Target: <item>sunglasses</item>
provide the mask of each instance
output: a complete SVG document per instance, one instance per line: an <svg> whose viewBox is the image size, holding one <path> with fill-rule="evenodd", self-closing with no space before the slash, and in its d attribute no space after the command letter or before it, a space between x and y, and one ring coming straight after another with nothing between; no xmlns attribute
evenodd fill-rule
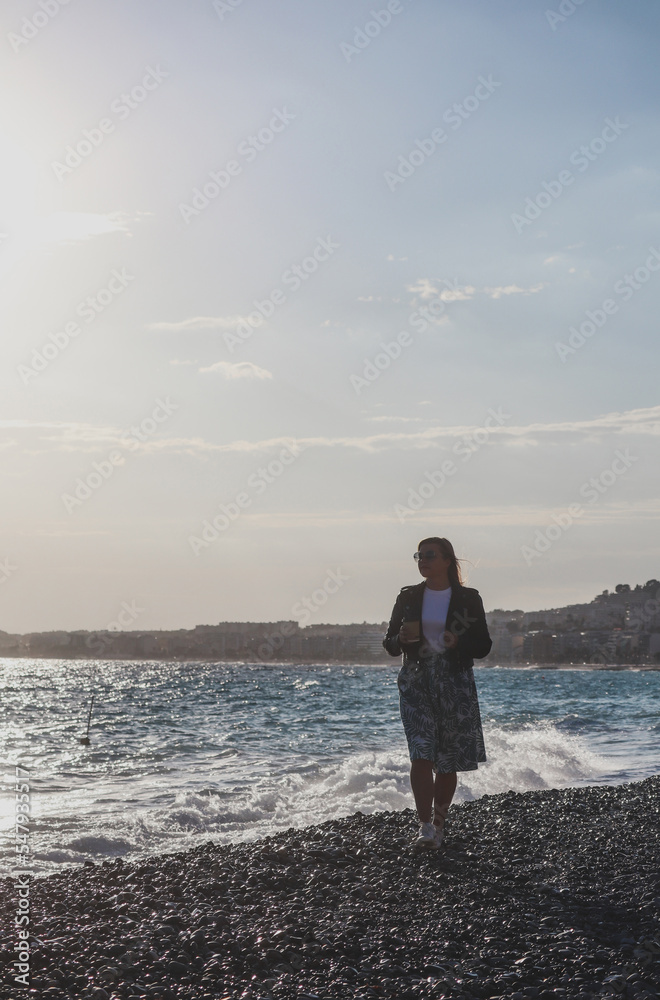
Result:
<svg viewBox="0 0 660 1000"><path fill-rule="evenodd" d="M431 550L424 551L418 551L414 553L413 557L416 562L418 562L423 559L424 560L432 560L436 558L439 554Z"/></svg>

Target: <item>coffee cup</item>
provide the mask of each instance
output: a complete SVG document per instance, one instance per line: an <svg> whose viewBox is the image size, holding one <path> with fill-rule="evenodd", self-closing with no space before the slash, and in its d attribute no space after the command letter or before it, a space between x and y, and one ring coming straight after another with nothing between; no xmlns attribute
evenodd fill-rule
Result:
<svg viewBox="0 0 660 1000"><path fill-rule="evenodd" d="M405 635L405 641L411 643L419 641L420 637L420 623L418 619L414 621L403 621L402 625Z"/></svg>

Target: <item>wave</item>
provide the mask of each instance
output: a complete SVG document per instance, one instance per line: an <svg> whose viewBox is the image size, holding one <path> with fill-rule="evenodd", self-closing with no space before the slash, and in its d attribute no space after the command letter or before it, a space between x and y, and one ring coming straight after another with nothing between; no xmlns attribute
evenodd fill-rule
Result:
<svg viewBox="0 0 660 1000"><path fill-rule="evenodd" d="M34 857L41 871L53 870L64 864L81 864L85 859L100 860L120 856L133 857L184 850L198 845L202 837L218 843L252 841L292 827L300 828L359 812L368 814L414 807L409 780L409 759L401 746L392 751L367 751L273 775L260 769L253 787L246 783L232 789L212 784L197 790L179 789L168 803L128 810L127 803L110 809L98 807L81 815L72 830L71 816L42 815L33 836ZM590 750L583 737L551 722L513 726L483 725L488 760L475 771L460 773L455 803L501 792L530 790L624 779L610 760Z"/></svg>

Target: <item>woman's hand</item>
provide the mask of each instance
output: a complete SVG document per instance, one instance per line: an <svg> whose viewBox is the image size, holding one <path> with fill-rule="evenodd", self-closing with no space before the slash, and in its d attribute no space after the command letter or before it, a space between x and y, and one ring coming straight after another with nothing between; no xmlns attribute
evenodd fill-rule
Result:
<svg viewBox="0 0 660 1000"><path fill-rule="evenodd" d="M454 649L458 644L458 636L453 633L449 631L445 631L443 636L446 649Z"/></svg>
<svg viewBox="0 0 660 1000"><path fill-rule="evenodd" d="M398 635L399 642L403 645L409 644L418 641L418 636L414 627L411 623L403 623L400 628Z"/></svg>

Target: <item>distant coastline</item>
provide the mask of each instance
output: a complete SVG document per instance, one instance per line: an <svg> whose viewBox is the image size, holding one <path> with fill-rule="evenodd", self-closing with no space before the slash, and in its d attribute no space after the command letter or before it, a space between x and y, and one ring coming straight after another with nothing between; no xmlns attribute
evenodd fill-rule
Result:
<svg viewBox="0 0 660 1000"><path fill-rule="evenodd" d="M392 662L382 645L388 622L372 623L300 625L296 620L272 622L227 622L175 630L124 630L115 622L101 630L54 631L22 634L0 633L0 658L96 659L133 660L308 663L319 662L374 664ZM486 613L493 644L490 654L477 665L555 668L608 669L643 668L660 670L660 581L653 579L642 585L618 584L613 592L604 591L589 603L533 612L497 609Z"/></svg>

